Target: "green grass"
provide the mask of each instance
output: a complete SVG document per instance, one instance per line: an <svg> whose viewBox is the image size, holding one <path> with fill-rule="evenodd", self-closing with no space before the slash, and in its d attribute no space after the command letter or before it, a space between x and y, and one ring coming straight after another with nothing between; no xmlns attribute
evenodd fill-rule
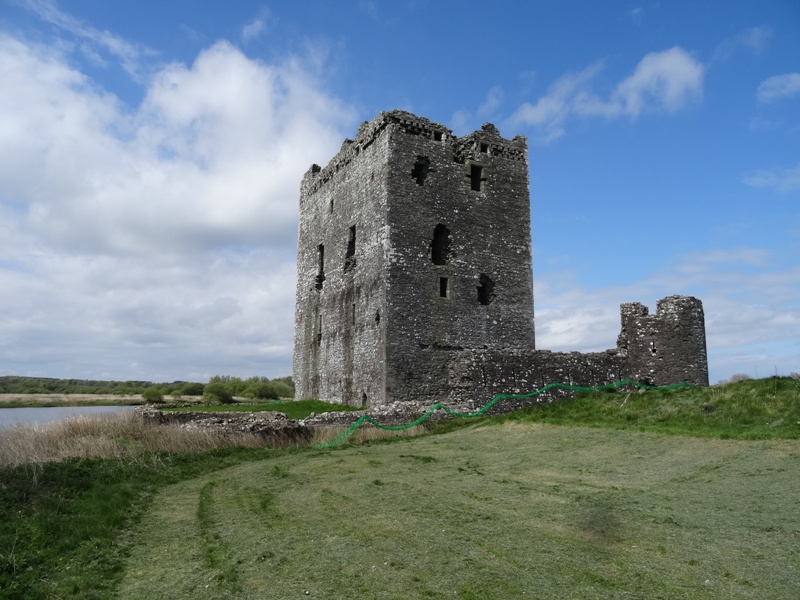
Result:
<svg viewBox="0 0 800 600"><path fill-rule="evenodd" d="M704 388L685 388L665 391L655 390L644 392L607 391L603 392L578 393L574 397L516 412L500 419L521 422L534 422L625 429L727 439L800 439L800 380L787 377L774 377L765 379L739 382Z"/></svg>
<svg viewBox="0 0 800 600"><path fill-rule="evenodd" d="M800 449L797 380L779 378L672 392L590 394L502 417L463 420L436 427L445 434L328 450L222 450L195 455L161 453L114 460L78 460L0 469L0 598L261 598L265 597L384 598L795 598L800 597Z"/></svg>
<svg viewBox="0 0 800 600"><path fill-rule="evenodd" d="M0 599L67 598L107 598L120 577L127 546L124 532L140 520L157 490L172 483L245 461L260 460L277 455L273 450L226 449L197 455L167 454L134 460L76 460L0 470Z"/></svg>
<svg viewBox="0 0 800 600"><path fill-rule="evenodd" d="M800 596L800 525L800 446L795 440L745 441L715 440L603 429L508 423L467 428L443 435L279 457L234 466L168 486L155 497L150 513L131 533L132 544L118 592L118 598L399 598L591 598L794 599ZM207 545L211 544L215 562L209 562Z"/></svg>
<svg viewBox="0 0 800 600"><path fill-rule="evenodd" d="M302 419L307 417L312 413L317 413L341 411L352 411L361 410L360 408L339 404L328 403L316 400L303 400L299 401L285 400L265 400L265 401L243 404L228 404L200 405L188 407L165 408L164 411L189 412L201 411L216 412L246 412L275 411L283 413L290 419Z"/></svg>

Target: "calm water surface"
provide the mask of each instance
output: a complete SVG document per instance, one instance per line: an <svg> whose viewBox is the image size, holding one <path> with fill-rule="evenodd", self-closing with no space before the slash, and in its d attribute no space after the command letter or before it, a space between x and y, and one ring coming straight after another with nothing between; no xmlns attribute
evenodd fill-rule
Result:
<svg viewBox="0 0 800 600"><path fill-rule="evenodd" d="M70 417L108 413L117 413L134 410L136 406L90 406L86 407L46 407L24 408L0 408L0 428L21 424L42 424Z"/></svg>

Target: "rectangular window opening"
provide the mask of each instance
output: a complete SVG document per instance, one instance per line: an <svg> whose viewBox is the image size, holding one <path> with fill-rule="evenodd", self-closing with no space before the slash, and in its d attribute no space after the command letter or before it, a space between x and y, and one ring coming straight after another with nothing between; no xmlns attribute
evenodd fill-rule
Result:
<svg viewBox="0 0 800 600"><path fill-rule="evenodd" d="M442 141L443 137L443 135L441 131L434 131L433 138L434 136L434 141Z"/></svg>
<svg viewBox="0 0 800 600"><path fill-rule="evenodd" d="M480 152L485 154L488 153L489 149L489 145L486 143L480 143Z"/></svg>
<svg viewBox="0 0 800 600"><path fill-rule="evenodd" d="M470 182L471 190L476 191L483 191L483 167L472 164L470 171Z"/></svg>
<svg viewBox="0 0 800 600"><path fill-rule="evenodd" d="M444 277L439 277L439 296L444 298L448 297L448 278Z"/></svg>
<svg viewBox="0 0 800 600"><path fill-rule="evenodd" d="M349 228L348 243L345 258L344 270L347 271L354 267L356 262L355 256L356 238L356 226L354 225Z"/></svg>

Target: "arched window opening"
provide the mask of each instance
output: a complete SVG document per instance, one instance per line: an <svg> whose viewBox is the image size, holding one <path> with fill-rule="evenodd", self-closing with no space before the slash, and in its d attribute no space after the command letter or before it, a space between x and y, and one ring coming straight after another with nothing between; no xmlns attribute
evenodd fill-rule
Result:
<svg viewBox="0 0 800 600"><path fill-rule="evenodd" d="M478 300L481 305L489 305L495 298L494 289L495 285L492 279L485 274L481 273L479 280L480 284L477 289L478 293Z"/></svg>
<svg viewBox="0 0 800 600"><path fill-rule="evenodd" d="M451 244L450 231L444 224L437 224L434 230L433 239L431 245L431 260L436 265L444 265L448 264L450 256L450 246Z"/></svg>

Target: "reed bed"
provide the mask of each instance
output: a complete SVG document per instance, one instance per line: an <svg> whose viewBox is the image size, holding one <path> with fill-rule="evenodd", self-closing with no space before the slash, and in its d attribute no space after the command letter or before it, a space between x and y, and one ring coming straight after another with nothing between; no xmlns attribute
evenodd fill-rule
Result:
<svg viewBox="0 0 800 600"><path fill-rule="evenodd" d="M139 413L130 413L74 417L42 425L18 425L7 428L0 428L0 466L12 466L61 461L72 458L101 458L122 459L135 458L165 452L180 452L197 453L226 447L239 446L250 448L275 447L277 441L254 434L242 433L230 434L206 429L182 427L178 425L145 425Z"/></svg>
<svg viewBox="0 0 800 600"><path fill-rule="evenodd" d="M327 427L315 429L311 440L300 439L294 436L277 434L266 436L253 433L237 433L177 425L157 425L145 424L140 414L133 412L106 414L73 417L42 425L18 425L0 429L0 467L57 462L74 458L133 459L145 457L150 458L160 453L198 453L227 447L264 448L285 448L301 445L313 445L328 441L344 431L346 427ZM362 443L386 438L415 436L426 432L425 427L420 425L404 431L387 431L371 426L363 426L347 439L347 443Z"/></svg>

